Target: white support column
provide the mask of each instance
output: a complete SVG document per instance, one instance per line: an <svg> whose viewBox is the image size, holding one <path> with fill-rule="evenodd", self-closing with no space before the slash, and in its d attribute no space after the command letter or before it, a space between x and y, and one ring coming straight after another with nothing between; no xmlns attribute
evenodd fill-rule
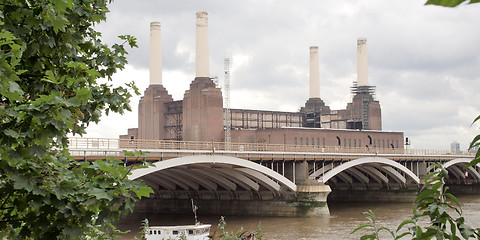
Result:
<svg viewBox="0 0 480 240"><path fill-rule="evenodd" d="M162 66L161 35L161 26L160 22L151 22L150 27L150 85L156 85L154 84L162 85Z"/></svg>
<svg viewBox="0 0 480 240"><path fill-rule="evenodd" d="M320 88L319 67L318 46L311 46L310 49L310 83L309 94L309 98L320 98Z"/></svg>
<svg viewBox="0 0 480 240"><path fill-rule="evenodd" d="M367 42L366 38L358 38L357 43L357 86L368 86L368 57L367 46Z"/></svg>
<svg viewBox="0 0 480 240"><path fill-rule="evenodd" d="M210 77L209 70L209 58L208 35L208 13L205 11L197 11L196 16L196 77Z"/></svg>

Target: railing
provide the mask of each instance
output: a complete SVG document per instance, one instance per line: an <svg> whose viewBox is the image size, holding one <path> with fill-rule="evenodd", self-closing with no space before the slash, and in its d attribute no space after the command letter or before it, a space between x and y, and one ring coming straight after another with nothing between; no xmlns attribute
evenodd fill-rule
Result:
<svg viewBox="0 0 480 240"><path fill-rule="evenodd" d="M252 152L284 152L319 153L334 153L371 154L394 154L417 155L421 156L430 155L449 155L474 156L474 154L466 151L430 150L420 149L394 149L390 148L386 149L382 148L367 147L359 148L333 147L325 147L310 145L295 145L252 143L231 143L227 144L223 142L178 141L164 140L140 140L100 138L81 138L74 137L69 138L70 142L69 146L71 150L80 151L93 151L106 152L106 150L131 149L156 149L178 151L213 151Z"/></svg>

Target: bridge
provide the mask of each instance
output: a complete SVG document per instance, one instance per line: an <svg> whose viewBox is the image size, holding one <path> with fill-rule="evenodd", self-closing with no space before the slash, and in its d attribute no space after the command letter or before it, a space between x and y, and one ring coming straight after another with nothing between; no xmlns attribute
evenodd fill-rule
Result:
<svg viewBox="0 0 480 240"><path fill-rule="evenodd" d="M312 216L328 214L327 198L333 189L331 197L347 199L363 197L392 201L399 200L404 196L400 192L415 194L427 175L438 167L433 163L442 165L449 172L448 183L471 185L480 183L480 166L464 168L474 157L474 153L436 150L325 147L301 145L260 144L211 142L197 142L154 140L131 140L88 138L70 138L70 153L79 161L89 161L114 157L123 160L126 165L140 163L147 161L153 163L153 167L134 170L129 179L140 179L153 188L155 193L152 197L142 202L137 209L165 211L172 210L190 212L188 200L193 197L203 210L208 213L280 216ZM141 156L129 157L124 152L134 152L141 149L145 154Z"/></svg>

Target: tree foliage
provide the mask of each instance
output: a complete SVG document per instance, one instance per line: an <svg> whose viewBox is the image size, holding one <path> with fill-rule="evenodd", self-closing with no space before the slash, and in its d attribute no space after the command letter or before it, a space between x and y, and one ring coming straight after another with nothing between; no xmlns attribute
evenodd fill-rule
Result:
<svg viewBox="0 0 480 240"><path fill-rule="evenodd" d="M480 0L428 0L426 3L426 5L438 5L448 7L455 7L465 2L470 3L468 4L479 3L480 1Z"/></svg>
<svg viewBox="0 0 480 240"><path fill-rule="evenodd" d="M479 134L475 136L471 143L469 147L469 150L477 149L477 152L474 159L469 163L466 167L474 166L480 163L480 134ZM476 122L480 122L480 115L475 118L475 119L472 123L472 125L476 123Z"/></svg>
<svg viewBox="0 0 480 240"><path fill-rule="evenodd" d="M101 34L94 29L94 25L106 19L108 0L1 0L0 5L0 239L83 239L85 235L107 237L107 233L114 228L110 223L126 212L132 211L135 201L151 192L144 184L127 180L130 169L122 167L116 160L104 160L91 163L73 161L68 151L68 134L83 134L89 123L99 121L102 111L122 113L129 109L130 89L138 91L133 84L117 87L112 86L112 75L127 64L125 46L136 47L136 39L130 36L120 36L121 43L110 47L101 42ZM99 82L100 77L107 80L103 83Z"/></svg>

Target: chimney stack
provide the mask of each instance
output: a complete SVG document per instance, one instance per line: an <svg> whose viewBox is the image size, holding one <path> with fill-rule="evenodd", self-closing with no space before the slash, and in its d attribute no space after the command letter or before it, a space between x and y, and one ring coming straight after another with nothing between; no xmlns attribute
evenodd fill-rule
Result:
<svg viewBox="0 0 480 240"><path fill-rule="evenodd" d="M209 70L209 59L208 36L208 13L205 11L197 11L196 16L196 77L210 77Z"/></svg>
<svg viewBox="0 0 480 240"><path fill-rule="evenodd" d="M151 22L150 25L150 85L162 85L162 61L161 54L162 56L161 45L161 22Z"/></svg>
<svg viewBox="0 0 480 240"><path fill-rule="evenodd" d="M310 49L310 83L309 94L309 98L320 98L320 88L319 67L318 46L311 46Z"/></svg>
<svg viewBox="0 0 480 240"><path fill-rule="evenodd" d="M366 42L367 42L366 38L358 38L357 43L357 86L368 86L368 62L367 55L368 57L367 50L367 46Z"/></svg>

